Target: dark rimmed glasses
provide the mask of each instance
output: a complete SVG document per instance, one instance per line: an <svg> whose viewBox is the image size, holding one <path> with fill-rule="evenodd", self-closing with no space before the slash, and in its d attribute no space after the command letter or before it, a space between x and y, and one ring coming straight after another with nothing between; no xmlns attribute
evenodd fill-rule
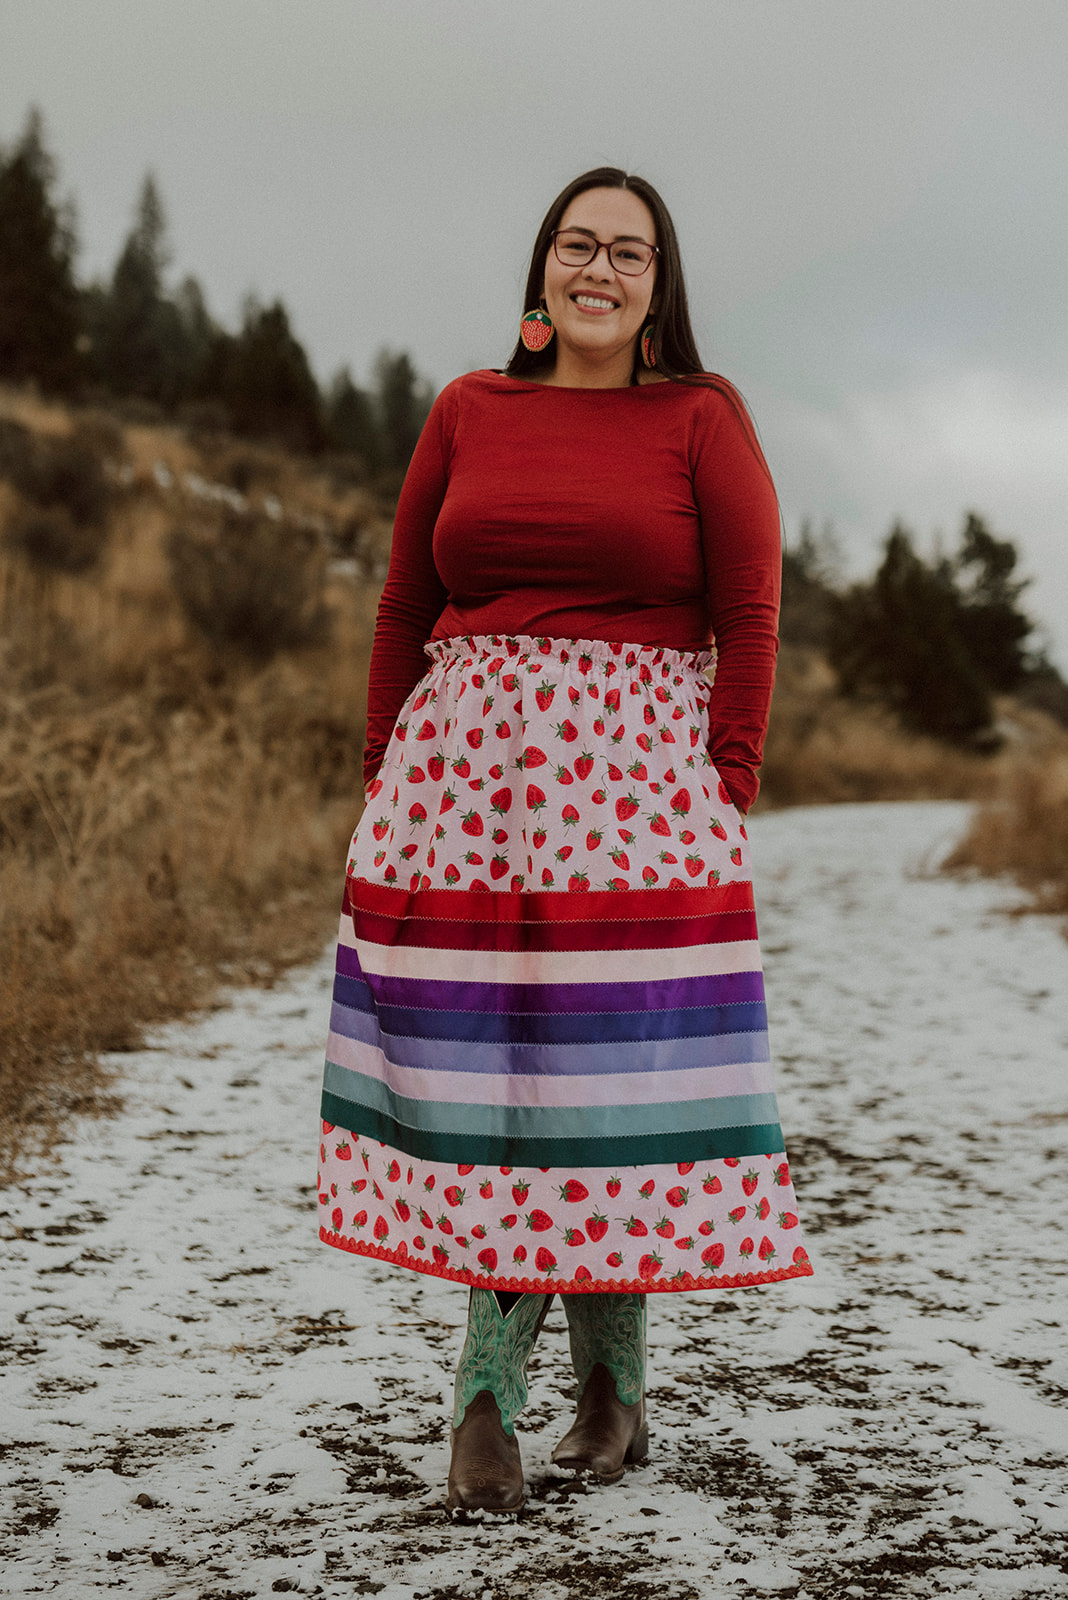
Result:
<svg viewBox="0 0 1068 1600"><path fill-rule="evenodd" d="M569 228L555 231L552 235L553 250L558 260L565 266L579 268L591 263L601 249L605 250L612 268L621 275L638 276L646 271L659 251L658 247L636 239L619 239L610 243L598 240L583 230Z"/></svg>

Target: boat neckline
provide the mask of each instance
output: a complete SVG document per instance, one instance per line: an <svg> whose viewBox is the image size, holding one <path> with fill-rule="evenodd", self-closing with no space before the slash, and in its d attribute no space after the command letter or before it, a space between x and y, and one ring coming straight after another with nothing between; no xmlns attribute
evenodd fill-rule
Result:
<svg viewBox="0 0 1068 1600"><path fill-rule="evenodd" d="M469 376L486 376L501 380L509 386L571 394L594 395L647 393L652 391L669 390L692 386L676 384L667 379L657 382L631 384L620 386L578 386L549 384L533 379L516 376L499 369L475 369Z"/></svg>

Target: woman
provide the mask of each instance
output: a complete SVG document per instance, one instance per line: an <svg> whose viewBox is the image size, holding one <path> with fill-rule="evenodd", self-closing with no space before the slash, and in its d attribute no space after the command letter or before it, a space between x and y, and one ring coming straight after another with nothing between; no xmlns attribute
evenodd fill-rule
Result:
<svg viewBox="0 0 1068 1600"><path fill-rule="evenodd" d="M319 1195L327 1244L471 1285L467 1336L457 1372L449 1506L516 1510L524 1490L515 1419L526 1398L525 1366L553 1292L563 1296L579 1393L578 1416L552 1457L560 1467L612 1482L645 1453L645 1312L648 1293L742 1286L808 1274L771 1080L744 816L754 797L774 670L780 549L777 498L744 407L727 381L703 373L691 331L674 227L659 194L645 181L605 167L574 180L551 207L535 242L520 339L505 372L476 371L447 386L434 405L402 490L371 664L366 770L368 806L351 846L324 1096Z"/></svg>

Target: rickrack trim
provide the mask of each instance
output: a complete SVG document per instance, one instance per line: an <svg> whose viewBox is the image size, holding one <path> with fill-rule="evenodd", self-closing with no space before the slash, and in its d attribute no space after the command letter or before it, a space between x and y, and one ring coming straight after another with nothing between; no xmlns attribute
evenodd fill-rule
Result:
<svg viewBox="0 0 1068 1600"><path fill-rule="evenodd" d="M663 1278L621 1280L534 1278L481 1274L468 1269L444 1267L431 1260L414 1256L406 1250L392 1250L331 1231L321 1224L319 1234L321 1242L357 1255L372 1258L432 1276L479 1288L524 1293L644 1293L748 1287L812 1276L813 1269L807 1254L800 1246L801 1257L786 1267L760 1272L718 1276L687 1273Z"/></svg>

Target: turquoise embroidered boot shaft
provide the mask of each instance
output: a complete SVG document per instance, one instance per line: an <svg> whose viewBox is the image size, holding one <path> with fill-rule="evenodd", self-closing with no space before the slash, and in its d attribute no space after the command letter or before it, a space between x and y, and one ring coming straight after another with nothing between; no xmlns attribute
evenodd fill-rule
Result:
<svg viewBox="0 0 1068 1600"><path fill-rule="evenodd" d="M467 1333L456 1374L451 1456L447 1503L452 1510L517 1511L523 1502L523 1472L514 1423L528 1397L526 1367L553 1295L518 1294L504 1314L494 1291L471 1289Z"/></svg>
<svg viewBox="0 0 1068 1600"><path fill-rule="evenodd" d="M590 1475L602 1483L616 1482L623 1474L625 1464L646 1458L648 1451L648 1431L645 1413L644 1390L646 1359L646 1296L639 1294L563 1295L567 1318L572 1361L579 1387L579 1401L574 1424L553 1452L552 1463L565 1471Z"/></svg>

